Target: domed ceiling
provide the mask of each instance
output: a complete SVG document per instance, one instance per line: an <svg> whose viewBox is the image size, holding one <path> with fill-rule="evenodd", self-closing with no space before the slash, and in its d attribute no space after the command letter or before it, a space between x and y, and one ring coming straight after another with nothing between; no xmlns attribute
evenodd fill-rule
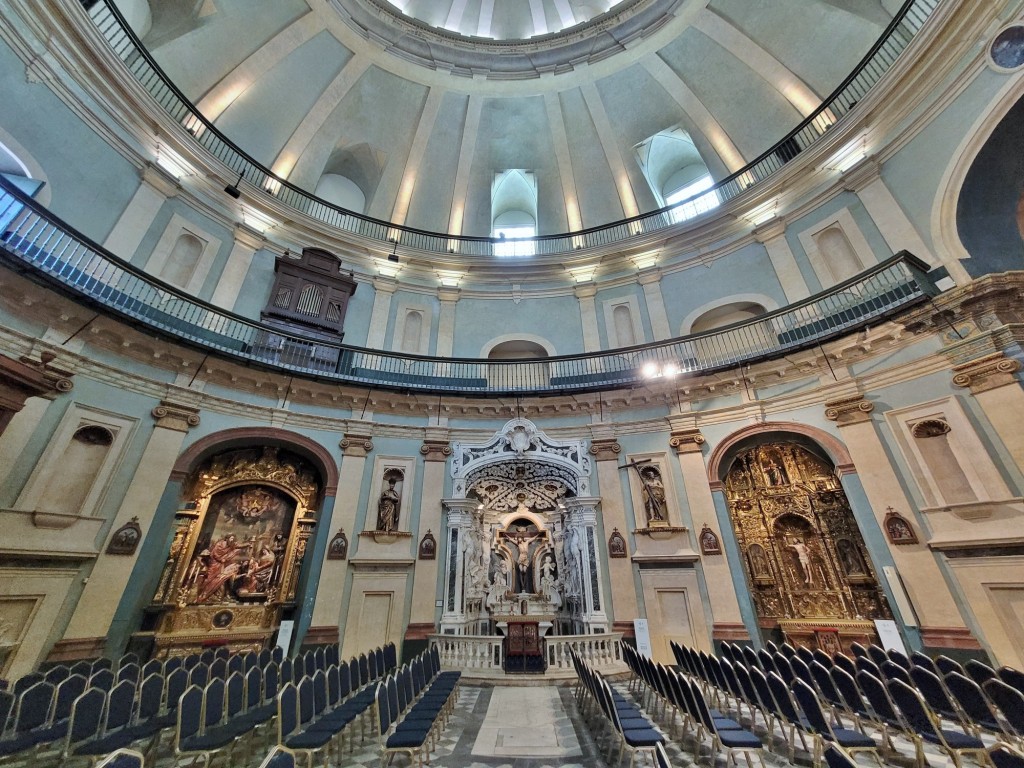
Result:
<svg viewBox="0 0 1024 768"><path fill-rule="evenodd" d="M901 3L893 0L523 0L148 0L119 0L123 12L165 72L214 124L251 156L294 184L350 209L423 230L489 236L500 213L521 224L533 217L539 235L600 225L664 206L667 195L707 174L720 180L768 149L811 112L844 79L882 33ZM517 184L502 184L507 171L516 171ZM497 199L514 186L514 201Z"/></svg>

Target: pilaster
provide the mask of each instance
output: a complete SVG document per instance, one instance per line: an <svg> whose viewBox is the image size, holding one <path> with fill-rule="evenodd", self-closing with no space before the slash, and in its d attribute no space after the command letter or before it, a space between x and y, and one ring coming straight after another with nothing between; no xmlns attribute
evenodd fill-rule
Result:
<svg viewBox="0 0 1024 768"><path fill-rule="evenodd" d="M718 538L719 542L723 541L723 532L720 527L707 477L707 472L703 452L706 441L699 429L691 425L692 417L678 417L669 419L672 430L669 443L676 453L693 524L697 531L702 531L706 525ZM738 639L749 639L742 618L728 563L723 553L715 554L701 554L700 558L710 601L713 622L711 639L734 641Z"/></svg>
<svg viewBox="0 0 1024 768"><path fill-rule="evenodd" d="M394 278L386 277L376 277L373 282L375 291L368 332L366 346L375 349L382 349L385 340L389 318L392 298L398 284Z"/></svg>
<svg viewBox="0 0 1024 768"><path fill-rule="evenodd" d="M633 538L627 534L633 528L626 522L621 475L618 466L618 457L622 450L616 438L607 434L611 428L594 425L594 432L597 436L591 441L589 452L594 458L601 495L602 517L605 540L613 527L627 535L627 542ZM606 614L613 620L613 631L633 632L632 620L638 616L638 610L632 560L628 558L607 558L607 541L602 546L602 555L607 559L611 593L610 605L605 607Z"/></svg>
<svg viewBox="0 0 1024 768"><path fill-rule="evenodd" d="M757 241L764 245L773 266L774 270L788 302L793 303L808 297L810 291L798 266L794 255L785 236L786 226L784 222L777 221L755 229L753 234Z"/></svg>
<svg viewBox="0 0 1024 768"><path fill-rule="evenodd" d="M128 205L103 243L104 247L125 260L131 260L160 210L168 198L175 196L181 190L178 182L157 165L147 164L142 170L141 182Z"/></svg>
<svg viewBox="0 0 1024 768"><path fill-rule="evenodd" d="M1024 433L1021 429L1019 417L1024 413L1024 393L1018 373L1021 369L1021 362L1000 352L995 352L965 363L954 366L952 383L956 386L967 389L975 398L985 413L992 427L1000 438L1020 470L1024 472Z"/></svg>
<svg viewBox="0 0 1024 768"><path fill-rule="evenodd" d="M264 236L242 224L235 226L233 246L221 274L211 300L212 303L230 311L234 308L246 276L251 266L254 254L266 244Z"/></svg>
<svg viewBox="0 0 1024 768"><path fill-rule="evenodd" d="M447 461L452 453L448 438L448 430L441 428L430 428L420 450L424 462L418 530L414 542L415 551L428 530L440 542L444 535L442 509ZM439 559L429 560L417 560L415 567L410 619L406 634L407 639L424 639L436 630L436 610L435 603L439 592L438 585Z"/></svg>
<svg viewBox="0 0 1024 768"><path fill-rule="evenodd" d="M662 277L661 271L655 267L639 272L637 279L643 290L655 341L660 341L670 338L674 335L671 330L660 284Z"/></svg>
<svg viewBox="0 0 1024 768"><path fill-rule="evenodd" d="M586 283L575 286L574 291L579 303L582 325L584 352L597 352L601 349L595 299L597 287L594 283Z"/></svg>
<svg viewBox="0 0 1024 768"><path fill-rule="evenodd" d="M136 518L144 537L150 534L164 489L188 432L200 423L199 411L195 407L162 400L150 413L155 421L151 435L117 513L108 531L108 536L131 520ZM96 562L65 634L65 641L104 637L109 633L118 603L116 597L125 592L141 549L141 543L132 555L101 554Z"/></svg>
<svg viewBox="0 0 1024 768"><path fill-rule="evenodd" d="M438 324L436 351L437 357L451 357L454 345L456 310L460 292L459 288L449 287L442 287L437 290L440 303L440 310Z"/></svg>

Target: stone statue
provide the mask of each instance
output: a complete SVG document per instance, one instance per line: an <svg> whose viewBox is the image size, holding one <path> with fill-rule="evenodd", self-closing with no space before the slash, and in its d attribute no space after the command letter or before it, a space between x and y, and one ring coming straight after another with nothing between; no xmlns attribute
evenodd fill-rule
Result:
<svg viewBox="0 0 1024 768"><path fill-rule="evenodd" d="M556 611L561 607L562 600L559 588L559 584L557 580L550 571L546 571L541 579L541 591L546 597Z"/></svg>
<svg viewBox="0 0 1024 768"><path fill-rule="evenodd" d="M648 466L639 471L642 485L642 496L648 523L666 521L666 495L660 472L655 466Z"/></svg>
<svg viewBox="0 0 1024 768"><path fill-rule="evenodd" d="M398 530L398 516L401 498L395 488L398 478L392 474L387 480L388 486L380 495L378 503L378 514L376 530L389 532Z"/></svg>
<svg viewBox="0 0 1024 768"><path fill-rule="evenodd" d="M811 556L810 551L806 544L798 538L794 537L786 548L793 550L797 557L798 563L806 585L811 585L813 582L813 577L811 565Z"/></svg>

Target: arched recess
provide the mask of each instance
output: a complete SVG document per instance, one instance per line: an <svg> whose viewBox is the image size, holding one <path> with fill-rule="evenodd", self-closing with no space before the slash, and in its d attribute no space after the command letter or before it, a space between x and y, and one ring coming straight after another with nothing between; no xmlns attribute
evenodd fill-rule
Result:
<svg viewBox="0 0 1024 768"><path fill-rule="evenodd" d="M0 172L8 172L14 175L22 175L43 183L33 197L42 205L48 207L51 200L51 191L47 175L42 167L25 147L0 126Z"/></svg>
<svg viewBox="0 0 1024 768"><path fill-rule="evenodd" d="M324 446L303 435L279 428L269 427L244 427L219 431L199 439L183 452L175 464L171 474L171 480L181 481L203 461L215 453L234 448L258 445L269 445L287 449L309 459L320 472L324 482L323 492L325 496L333 496L337 494L338 477L337 462Z"/></svg>
<svg viewBox="0 0 1024 768"><path fill-rule="evenodd" d="M484 359L490 359L492 351L511 342L523 342L534 345L547 353L539 357L549 357L557 354L554 345L544 337L527 333L512 333L493 338L483 345L479 356ZM525 359L507 357L505 359Z"/></svg>
<svg viewBox="0 0 1024 768"><path fill-rule="evenodd" d="M710 314L730 308L734 308L738 312L753 312L760 307L760 314L778 309L778 303L768 295L752 293L745 293L721 297L705 303L696 308L685 317L680 327L679 335L683 336L699 332L693 329L700 321ZM723 319L722 325L726 325L756 316L750 313L747 317L736 316L733 320Z"/></svg>
<svg viewBox="0 0 1024 768"><path fill-rule="evenodd" d="M372 200L381 179L386 158L386 154L366 143L360 143L355 145L336 149L325 164L315 192L319 196L346 209L360 213L364 212L368 202Z"/></svg>
<svg viewBox="0 0 1024 768"><path fill-rule="evenodd" d="M768 422L747 426L731 434L717 444L710 454L707 464L708 477L712 490L721 490L723 477L740 446L752 438L769 435L784 439L786 433L807 438L824 450L839 475L855 471L852 459L845 445L831 434L813 426L794 422Z"/></svg>
<svg viewBox="0 0 1024 768"><path fill-rule="evenodd" d="M967 176L977 157L1002 121L1024 95L1024 78L1014 76L1004 85L971 126L958 146L951 154L951 158L938 185L931 212L931 231L935 252L954 280L961 285L971 280L971 275L961 261L973 258L961 239L957 223L957 212L960 196Z"/></svg>

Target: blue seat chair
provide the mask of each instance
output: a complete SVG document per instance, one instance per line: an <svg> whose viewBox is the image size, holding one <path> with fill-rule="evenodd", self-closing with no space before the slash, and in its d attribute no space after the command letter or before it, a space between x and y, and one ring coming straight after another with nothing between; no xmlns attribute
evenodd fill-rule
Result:
<svg viewBox="0 0 1024 768"><path fill-rule="evenodd" d="M860 731L833 725L829 720L814 690L802 681L797 681L793 688L793 693L804 716L804 727L814 736L815 742L813 761L815 766L820 766L822 760L825 742L837 744L852 754L859 751L869 753L881 766L882 760L875 742Z"/></svg>
<svg viewBox="0 0 1024 768"><path fill-rule="evenodd" d="M957 768L962 767L962 758L966 755L973 755L978 762L983 765L989 764L988 753L983 742L978 738L957 730L941 728L937 718L928 708L924 700L916 690L899 680L894 680L889 683L889 691L909 727L915 747L918 766L924 768L926 761L923 747L924 741L933 744L948 754Z"/></svg>

